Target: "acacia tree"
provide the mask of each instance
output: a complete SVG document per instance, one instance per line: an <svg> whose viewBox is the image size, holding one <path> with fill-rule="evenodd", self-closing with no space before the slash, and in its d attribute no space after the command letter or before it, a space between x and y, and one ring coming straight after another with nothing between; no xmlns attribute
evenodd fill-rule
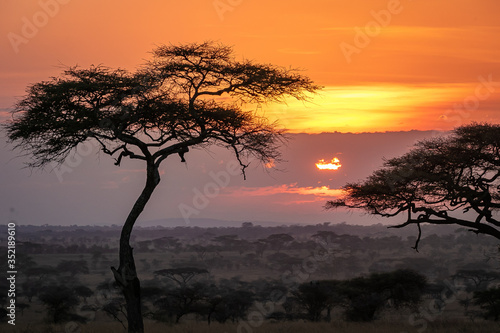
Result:
<svg viewBox="0 0 500 333"><path fill-rule="evenodd" d="M131 248L129 243L134 224L160 181L159 165L169 156L178 154L182 162L190 148L217 145L231 149L241 166L243 177L250 157L266 162L278 158L283 132L277 126L251 111L244 111L245 103L282 102L288 95L304 101L307 97L306 92L314 92L320 88L308 78L299 74L295 70L244 60L236 61L232 48L210 42L173 46L161 46L154 50L152 60L135 72L99 66L83 69L75 67L65 70L61 76L29 86L26 95L16 104L12 120L6 126L9 139L33 158L27 163L32 167L42 167L52 162L62 163L78 144L91 139L100 146L102 152L116 158L115 164L119 166L125 157L143 161L146 167L146 184L124 223L120 238L119 267L112 270L126 300L129 332L143 332L140 295L140 285Z"/></svg>
<svg viewBox="0 0 500 333"><path fill-rule="evenodd" d="M500 239L500 222L495 214L500 207L500 125L472 123L457 128L447 135L421 141L407 153L399 157L387 160L382 168L376 171L364 181L344 185L344 194L341 198L327 202L326 208L346 207L366 210L370 213L386 217L406 215L406 222L391 227L400 228L413 224L418 225L418 236L414 248L418 251L418 244L421 239L421 223L462 226L478 234L487 234Z"/></svg>
<svg viewBox="0 0 500 333"><path fill-rule="evenodd" d="M194 267L181 267L179 268L164 269L153 272L156 275L163 276L178 284L181 289L186 288L189 282L194 278L202 274L208 274L208 270Z"/></svg>

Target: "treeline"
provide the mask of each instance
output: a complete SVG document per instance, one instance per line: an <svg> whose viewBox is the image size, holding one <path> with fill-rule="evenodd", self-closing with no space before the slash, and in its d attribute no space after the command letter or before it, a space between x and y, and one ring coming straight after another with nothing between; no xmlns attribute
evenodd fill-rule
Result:
<svg viewBox="0 0 500 333"><path fill-rule="evenodd" d="M278 321L308 320L313 322L339 320L367 322L380 318L388 311L394 314L406 309L418 313L423 300L430 300L438 313L444 305L450 292L456 292L450 288L450 282L429 283L424 275L411 270L405 269L382 273L375 273L344 280L313 280L299 283L295 280L277 280L261 279L253 281L245 281L237 277L217 280L206 270L194 267L179 267L154 271L154 278L144 281L142 286L143 312L150 320L172 324L185 320L205 321L208 325L215 321L222 323L230 322L234 323L246 320L250 312L259 311L263 319ZM17 297L17 307L21 314L27 309L38 304L44 307L46 321L50 323L64 323L70 321L85 323L104 315L125 325L125 303L114 282L107 278L92 289L82 283L80 278L90 273L86 261L69 261L63 260L56 267L40 266L33 264L19 290ZM496 287L491 287L491 283L500 279L500 274L481 270L461 270L452 276L453 286L464 284L466 293L458 300L464 308L464 313L474 318L480 317L496 320L500 319L500 290ZM1 320L6 320L6 312L2 309L0 316Z"/></svg>
<svg viewBox="0 0 500 333"><path fill-rule="evenodd" d="M264 247L270 249L279 247L282 240L277 235L292 236L287 245L296 249L307 249L315 245L313 237L333 237L342 248L357 251L365 249L376 250L406 248L411 248L415 241L415 234L411 233L395 231L382 225L360 226L341 224L294 225L290 226L262 227L248 222L239 227L201 228L197 227L155 228L137 228L132 237L132 242L136 252L193 251L223 251L234 250L259 252ZM95 226L18 226L18 246L22 247L22 252L28 254L55 254L66 253L70 254L95 253L116 253L120 230L118 226L99 227ZM478 244L471 234L461 229L454 230L433 226L423 229L424 239L421 244L437 249L448 249L460 246L472 246ZM480 243L486 248L496 245L494 238L483 238Z"/></svg>
<svg viewBox="0 0 500 333"><path fill-rule="evenodd" d="M237 228L138 229L133 244L138 270L142 277L144 313L150 320L173 323L186 320L229 322L243 321L252 311L261 311L263 318L270 320L297 320L324 321L333 320L370 321L381 317L387 311L414 309L422 299L429 299L438 307L446 302L447 281L464 288L464 295L457 300L463 305L464 313L472 317L500 318L500 292L496 287L500 277L497 267L500 258L496 241L492 238L460 230L451 234L428 234L421 239L418 254L413 248L415 236L405 238L385 232L386 228L372 228L372 235L339 233L330 224L268 228L246 224ZM113 283L110 268L117 265L116 234L119 228L36 227L24 231L20 228L16 257L20 271L16 304L20 313L44 313L49 322L118 320L125 323L124 301ZM8 286L5 280L0 282L0 305L5 305ZM3 261L0 269L8 271ZM364 230L355 226L354 230Z"/></svg>
<svg viewBox="0 0 500 333"><path fill-rule="evenodd" d="M261 279L254 281L244 281L238 278L215 280L207 270L193 267L181 267L154 271L155 278L144 282L142 287L143 303L145 316L156 321L176 324L184 318L205 321L209 324L213 321L224 323L229 321L234 323L245 319L251 309L262 308L275 310L261 314L267 319L280 320L291 320L304 319L313 321L332 320L332 310L337 308L342 310L342 318L354 321L372 321L385 309L407 307L416 308L426 291L427 282L424 276L411 270L400 270L388 273L373 274L348 280L326 280L297 283L290 281ZM45 310L46 321L54 323L73 321L84 323L95 319L100 313L122 323L126 322L124 314L125 303L115 284L108 279L102 282L93 290L82 283L80 277L90 273L86 261L69 261L63 260L55 267L31 265L25 280L19 287L17 298L17 307L22 312L34 305L41 304ZM5 318L6 313L0 311L0 317Z"/></svg>

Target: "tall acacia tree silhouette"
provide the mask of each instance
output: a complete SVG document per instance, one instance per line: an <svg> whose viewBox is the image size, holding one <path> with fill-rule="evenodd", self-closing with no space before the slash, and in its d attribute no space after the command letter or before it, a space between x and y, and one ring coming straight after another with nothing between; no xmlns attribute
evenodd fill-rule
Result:
<svg viewBox="0 0 500 333"><path fill-rule="evenodd" d="M255 112L243 110L245 103L282 102L288 97L305 100L320 88L307 77L298 74L296 70L236 59L232 48L212 42L180 45L165 45L154 49L152 59L135 72L101 66L93 66L87 69L73 67L64 71L61 76L30 85L25 96L16 104L12 120L6 124L9 140L31 157L27 164L31 167L43 167L50 163L61 163L79 144L91 139L100 146L102 152L114 157L119 167L124 157L144 161L146 168L146 184L131 210L122 228L119 250L119 268L112 268L115 280L125 297L129 332L144 332L141 308L140 284L137 274L130 239L134 224L160 181L159 166L168 157L177 153L184 162L190 147L222 146L231 149L241 166L243 176L251 156L265 163L280 157L279 148L283 140L283 131Z"/></svg>

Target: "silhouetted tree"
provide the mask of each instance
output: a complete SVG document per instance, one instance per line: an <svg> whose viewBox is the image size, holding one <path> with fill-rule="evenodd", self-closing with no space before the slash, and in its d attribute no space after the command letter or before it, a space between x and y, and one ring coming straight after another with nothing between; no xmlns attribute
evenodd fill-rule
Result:
<svg viewBox="0 0 500 333"><path fill-rule="evenodd" d="M193 267L178 267L180 268L175 268L159 270L154 272L155 275L162 276L167 278L175 283L175 287L168 290L165 297L158 299L154 303L161 311L155 315L159 319L173 317L177 324L184 315L195 312L204 296L203 290L205 285L195 281L198 276L209 273L204 269Z"/></svg>
<svg viewBox="0 0 500 333"><path fill-rule="evenodd" d="M179 287L168 290L165 297L158 299L154 303L167 318L173 317L176 323L178 323L182 317L190 313L196 312L200 305L199 303L203 298L205 285L200 283L194 283L188 286Z"/></svg>
<svg viewBox="0 0 500 333"><path fill-rule="evenodd" d="M237 235L223 235L213 238L212 241L221 244L223 250L230 251L238 251L241 255L247 248L248 244L249 243L245 240L240 239Z"/></svg>
<svg viewBox="0 0 500 333"><path fill-rule="evenodd" d="M494 214L500 207L500 125L472 123L474 124L459 127L446 136L433 138L419 142L412 150L400 157L387 160L383 168L376 171L365 181L344 185L345 195L341 198L328 202L326 208L344 207L362 209L374 214L389 217L406 214L406 222L393 227L399 228L414 224L418 226L419 233L414 248L418 249L421 233L421 223L463 226L478 234L487 234L500 239L500 222ZM453 213L458 211L474 213L472 219Z"/></svg>
<svg viewBox="0 0 500 333"><path fill-rule="evenodd" d="M216 320L221 323L225 323L227 320L231 320L233 323L237 321L246 317L248 311L252 305L254 301L254 295L251 291L245 290L238 290L230 288L225 288L222 292L221 296L222 300L220 301L216 307L213 315Z"/></svg>
<svg viewBox="0 0 500 333"><path fill-rule="evenodd" d="M76 295L79 297L83 298L83 299L85 303L87 302L87 298L91 297L94 293L91 289L83 285L80 285L73 287L73 289Z"/></svg>
<svg viewBox="0 0 500 333"><path fill-rule="evenodd" d="M293 241L294 241L294 238L288 234L281 233L279 234L273 234L269 236L264 241L268 243L279 253L283 247Z"/></svg>
<svg viewBox="0 0 500 333"><path fill-rule="evenodd" d="M83 317L78 315L73 312L75 308L79 303L78 297L73 290L67 287L52 285L43 288L38 296L41 302L46 306L49 320L54 323L61 323L71 321L85 322L87 320Z"/></svg>
<svg viewBox="0 0 500 333"><path fill-rule="evenodd" d="M500 288L492 288L482 291L478 291L474 292L474 295L472 300L474 304L479 306L481 308L483 317L486 319L492 319L498 321L500 317Z"/></svg>
<svg viewBox="0 0 500 333"><path fill-rule="evenodd" d="M500 279L500 273L493 271L489 271L481 269L460 269L452 276L455 278L461 278L465 280L473 283L474 289L469 291L477 291L485 289L488 287L488 283Z"/></svg>
<svg viewBox="0 0 500 333"><path fill-rule="evenodd" d="M165 277L177 283L179 287L183 288L187 286L190 281L194 278L202 274L206 274L209 272L204 269L193 267L181 267L179 268L175 268L159 270L154 272L154 274Z"/></svg>
<svg viewBox="0 0 500 333"><path fill-rule="evenodd" d="M315 281L306 283L299 285L298 289L292 293L301 306L307 310L307 318L312 321L321 321L321 315L324 310L328 310L327 318L330 318L330 311L334 303L340 299L336 294L337 285L341 282L332 280L333 281Z"/></svg>
<svg viewBox="0 0 500 333"><path fill-rule="evenodd" d="M266 249L267 249L268 245L268 243L264 240L260 239L252 243L253 244L255 248L255 252L258 257L262 258Z"/></svg>
<svg viewBox="0 0 500 333"><path fill-rule="evenodd" d="M243 175L248 164L246 158L255 157L264 163L278 158L282 131L252 111L243 111L242 107L245 102L282 102L287 95L302 100L306 99L304 92L313 92L320 88L308 78L297 74L294 70L256 63L247 60L239 61L234 58L232 48L208 42L176 46L160 46L153 51L153 59L135 73L99 66L86 69L70 68L59 77L31 85L27 90L27 95L17 103L12 119L6 126L9 139L33 157L28 166L42 167L50 163L63 163L66 157L81 143L91 140L100 146L103 153L116 157L116 165L120 165L124 157L144 161L146 168L146 184L124 223L120 239L119 266L111 270L126 300L129 332L144 332L141 308L140 287L130 241L134 224L160 181L159 165L171 155L178 155L183 163L190 148L218 145L232 150L240 164ZM221 101L221 96L230 98Z"/></svg>
<svg viewBox="0 0 500 333"><path fill-rule="evenodd" d="M114 298L109 300L104 304L102 305L101 310L107 315L118 322L126 329L126 325L125 325L124 321L127 320L127 315L123 301L121 298Z"/></svg>
<svg viewBox="0 0 500 333"><path fill-rule="evenodd" d="M203 298L204 302L199 309L199 313L206 316L208 325L210 325L213 317L220 307L225 301L222 295L222 288L218 288L215 284L211 284L204 287L203 290L204 295Z"/></svg>
<svg viewBox="0 0 500 333"><path fill-rule="evenodd" d="M383 308L388 305L390 300L391 306L397 309L404 307L416 307L420 302L427 284L426 279L423 275L411 270L397 270L397 271L385 273L373 273L367 277L360 277L345 281L338 285L337 293L343 301L346 319L353 321L372 321Z"/></svg>

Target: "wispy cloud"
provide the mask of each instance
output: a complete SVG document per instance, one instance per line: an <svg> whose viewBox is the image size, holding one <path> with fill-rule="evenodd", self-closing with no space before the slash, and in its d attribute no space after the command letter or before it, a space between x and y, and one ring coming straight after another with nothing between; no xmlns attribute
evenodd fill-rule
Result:
<svg viewBox="0 0 500 333"><path fill-rule="evenodd" d="M232 196L269 196L286 194L303 195L307 196L328 197L334 197L339 196L343 193L341 189L331 189L327 186L315 187L301 187L297 186L297 182L292 184L287 184L263 187L241 187L236 189L228 188L229 194Z"/></svg>
<svg viewBox="0 0 500 333"><path fill-rule="evenodd" d="M0 106L0 117L6 117L10 116L10 112L11 113L13 109L11 108L1 108Z"/></svg>

